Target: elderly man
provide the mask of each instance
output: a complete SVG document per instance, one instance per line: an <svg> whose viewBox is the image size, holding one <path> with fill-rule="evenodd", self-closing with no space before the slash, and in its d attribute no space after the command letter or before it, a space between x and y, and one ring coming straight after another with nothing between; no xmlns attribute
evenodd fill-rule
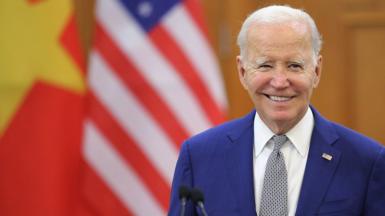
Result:
<svg viewBox="0 0 385 216"><path fill-rule="evenodd" d="M169 215L179 215L181 210L178 189L181 185L198 188L204 193L207 214L224 216L237 215L282 216L291 215L359 215L374 216L385 215L385 149L379 143L342 126L326 120L309 104L312 93L319 83L322 70L321 39L313 19L304 11L285 6L269 6L256 11L245 20L238 37L240 54L236 59L240 82L248 93L256 110L242 118L231 121L206 131L189 139L183 144L177 164L173 182ZM203 213L199 207L187 201L186 215L199 215Z"/></svg>

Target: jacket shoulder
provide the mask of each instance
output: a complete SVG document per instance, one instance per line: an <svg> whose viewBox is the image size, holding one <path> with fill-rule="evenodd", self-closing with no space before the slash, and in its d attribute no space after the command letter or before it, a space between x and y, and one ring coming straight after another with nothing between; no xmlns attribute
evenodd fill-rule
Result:
<svg viewBox="0 0 385 216"><path fill-rule="evenodd" d="M337 123L331 122L331 124L335 130L339 137L339 142L340 140L341 145L348 143L347 147L352 149L353 150L358 154L370 154L366 156L375 156L372 154L378 154L384 147L384 146L375 140L363 134L351 129Z"/></svg>
<svg viewBox="0 0 385 216"><path fill-rule="evenodd" d="M240 118L235 119L228 121L199 133L189 138L186 142L196 145L196 143L203 143L212 142L216 140L219 140L227 138L231 139L235 139L239 136L247 129L251 127L252 127L254 119L255 113L255 111L253 111L248 114Z"/></svg>

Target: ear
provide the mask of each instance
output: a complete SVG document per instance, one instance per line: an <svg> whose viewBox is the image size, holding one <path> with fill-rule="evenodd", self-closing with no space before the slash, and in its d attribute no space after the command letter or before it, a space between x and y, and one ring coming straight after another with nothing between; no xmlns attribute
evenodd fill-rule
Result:
<svg viewBox="0 0 385 216"><path fill-rule="evenodd" d="M244 65L244 61L243 63L242 58L239 54L236 58L237 66L238 76L241 83L245 90L246 88L247 90L246 76L245 78L246 74L245 68Z"/></svg>
<svg viewBox="0 0 385 216"><path fill-rule="evenodd" d="M318 85L320 81L322 70L322 57L323 56L319 55L317 61L317 62L314 73L315 73L315 78L313 82L313 88L316 88Z"/></svg>

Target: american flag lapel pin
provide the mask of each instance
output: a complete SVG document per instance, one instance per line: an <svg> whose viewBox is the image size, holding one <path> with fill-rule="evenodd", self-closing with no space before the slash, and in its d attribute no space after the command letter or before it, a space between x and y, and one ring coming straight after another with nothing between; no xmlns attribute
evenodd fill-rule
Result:
<svg viewBox="0 0 385 216"><path fill-rule="evenodd" d="M322 156L322 158L327 159L325 160L331 161L333 157L331 157L333 156L326 153L323 153Z"/></svg>

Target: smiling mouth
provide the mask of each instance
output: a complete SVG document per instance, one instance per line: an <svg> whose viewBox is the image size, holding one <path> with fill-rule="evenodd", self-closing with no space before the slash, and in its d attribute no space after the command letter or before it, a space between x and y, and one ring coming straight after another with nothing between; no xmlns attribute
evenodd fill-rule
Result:
<svg viewBox="0 0 385 216"><path fill-rule="evenodd" d="M285 102L290 100L295 96L280 96L270 95L264 94L266 97L275 102Z"/></svg>

